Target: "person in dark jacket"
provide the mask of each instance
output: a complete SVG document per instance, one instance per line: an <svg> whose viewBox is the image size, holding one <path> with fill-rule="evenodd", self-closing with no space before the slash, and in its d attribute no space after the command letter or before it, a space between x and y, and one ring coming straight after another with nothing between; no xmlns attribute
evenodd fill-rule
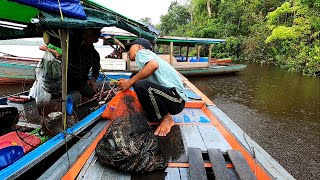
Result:
<svg viewBox="0 0 320 180"><path fill-rule="evenodd" d="M79 91L82 96L82 101L90 100L96 94L95 87L95 82L99 75L100 65L100 57L93 44L97 42L101 34L100 29L87 29L80 32L71 32L70 37L68 71L68 91ZM89 76L90 68L92 72L90 79Z"/></svg>

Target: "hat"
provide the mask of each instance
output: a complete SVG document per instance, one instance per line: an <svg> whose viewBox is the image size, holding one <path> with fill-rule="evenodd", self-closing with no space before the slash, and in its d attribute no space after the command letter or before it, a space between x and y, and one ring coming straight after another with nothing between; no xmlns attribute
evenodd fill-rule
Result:
<svg viewBox="0 0 320 180"><path fill-rule="evenodd" d="M130 43L130 45L138 44L143 46L143 47L147 49L152 50L152 46L150 42L146 39L143 38L139 38Z"/></svg>

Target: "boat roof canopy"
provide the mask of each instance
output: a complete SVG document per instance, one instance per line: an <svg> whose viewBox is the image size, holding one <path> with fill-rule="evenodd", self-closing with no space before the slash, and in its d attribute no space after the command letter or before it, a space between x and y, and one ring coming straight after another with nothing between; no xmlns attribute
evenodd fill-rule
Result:
<svg viewBox="0 0 320 180"><path fill-rule="evenodd" d="M63 21L60 13L44 11L30 6L24 5L9 1L4 0L0 2L0 39L6 39L26 37L42 36L41 30L56 29L73 29L96 28L100 28L114 26L127 31L139 37L143 37L153 42L156 38L160 31L152 26L133 20L118 13L104 6L97 3L93 0L83 0L81 5L86 16L86 19L77 18L63 15ZM31 21L32 17L38 19L38 21ZM51 0L54 7L55 0ZM12 0L15 1L19 0Z"/></svg>
<svg viewBox="0 0 320 180"><path fill-rule="evenodd" d="M194 38L184 37L164 36L159 36L154 44L161 45L165 44L169 46L172 41L174 46L186 46L193 47L197 45L206 45L224 43L227 41L225 39L221 39L203 38ZM102 36L106 37L107 41L112 41L112 39L107 39L110 36L121 41L124 44L128 44L134 40L138 38L138 37L133 34L129 33L118 32L108 31L102 31Z"/></svg>
<svg viewBox="0 0 320 180"><path fill-rule="evenodd" d="M204 38L200 38L184 37L166 36L161 36L157 38L157 44L165 44L169 45L172 41L175 47L176 46L192 46L192 47L197 45L201 45L216 44L223 43L227 41L224 39L220 39Z"/></svg>

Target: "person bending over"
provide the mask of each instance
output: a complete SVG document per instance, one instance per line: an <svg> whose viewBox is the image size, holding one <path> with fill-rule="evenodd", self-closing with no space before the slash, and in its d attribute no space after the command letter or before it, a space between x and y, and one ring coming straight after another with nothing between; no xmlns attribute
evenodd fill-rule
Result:
<svg viewBox="0 0 320 180"><path fill-rule="evenodd" d="M151 121L160 122L160 124L155 131L154 134L160 136L165 136L170 132L171 128L174 124L174 121L171 115L180 113L183 109L187 100L187 96L186 96L181 78L176 70L172 66L155 54L152 50L152 46L150 42L143 38L139 38L132 42L129 52L129 57L131 61L136 61L136 63L139 68L139 72L130 79L121 79L118 83L120 90L125 91L133 87L144 110L147 114L148 120Z"/></svg>

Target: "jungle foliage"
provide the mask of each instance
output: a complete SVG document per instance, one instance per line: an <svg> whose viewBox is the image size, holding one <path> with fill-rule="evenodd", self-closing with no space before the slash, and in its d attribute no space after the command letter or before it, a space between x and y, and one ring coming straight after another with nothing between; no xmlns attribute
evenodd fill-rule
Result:
<svg viewBox="0 0 320 180"><path fill-rule="evenodd" d="M243 60L253 62L275 63L291 71L297 71L307 75L314 76L320 72L320 0L252 0L248 1L242 0L188 0L183 4L176 1L171 3L167 14L161 16L161 21L158 27L164 35L207 38L223 38L227 40L227 43L218 45L213 48L212 56L218 58L232 57L235 60ZM201 55L207 56L207 48L202 48Z"/></svg>

